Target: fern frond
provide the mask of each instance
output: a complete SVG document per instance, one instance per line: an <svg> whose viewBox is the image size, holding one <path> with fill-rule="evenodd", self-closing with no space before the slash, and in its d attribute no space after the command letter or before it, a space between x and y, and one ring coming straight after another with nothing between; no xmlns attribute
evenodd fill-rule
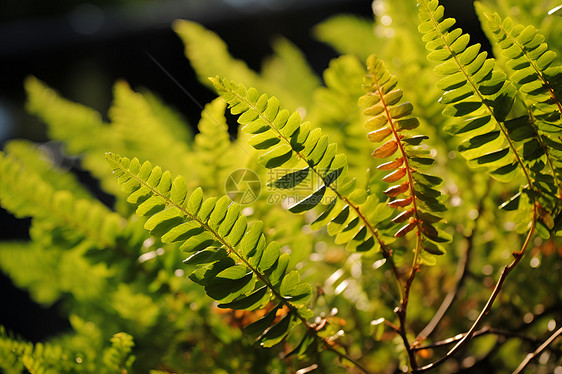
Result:
<svg viewBox="0 0 562 374"><path fill-rule="evenodd" d="M489 9L492 13L496 12L501 15L510 15L514 22L526 25L533 25L538 28L545 37L552 50L554 50L559 56L562 51L562 42L559 37L562 31L562 26L558 19L548 12L561 4L558 0L546 0L538 2L534 0L479 0L479 5L482 5ZM484 19L479 15L482 23L485 23Z"/></svg>
<svg viewBox="0 0 562 374"><path fill-rule="evenodd" d="M382 247L384 256L389 256L381 235L375 226L390 217L391 210L380 204L376 196L358 187L355 179L346 178L348 168L346 156L337 152L337 144L329 142L329 138L319 128L313 129L310 122L303 122L298 112L291 113L285 109L280 109L279 101L274 97L269 98L265 93L261 95L253 88L247 89L241 84L216 77L211 79L217 91L228 103L233 114L239 115L238 122L243 126L242 131L253 135L248 139L251 146L263 152L257 160L268 169L280 168L284 175L270 185L276 188L293 189L305 180L309 175L317 181L312 193L293 204L288 210L294 213L302 213L310 210L324 202L320 215L312 222L311 227L317 229L327 225L329 235L336 236L336 244L346 244L350 250L365 251Z"/></svg>
<svg viewBox="0 0 562 374"><path fill-rule="evenodd" d="M131 354L132 349L134 345L133 337L127 333L122 332L115 334L111 337L110 342L113 344L103 352L103 359L108 374L126 374L130 372L133 363L135 359L135 356Z"/></svg>
<svg viewBox="0 0 562 374"><path fill-rule="evenodd" d="M279 36L272 42L272 48L275 54L264 61L261 76L272 85L283 87L294 94L296 99L300 100L301 104L307 108L310 106L313 93L320 85L320 80L308 63L304 54L298 47L288 40Z"/></svg>
<svg viewBox="0 0 562 374"><path fill-rule="evenodd" d="M193 138L192 128L181 113L175 108L166 105L162 98L153 92L147 89L141 89L140 92L150 107L152 115L156 118L158 123L165 125L174 136L176 140L190 144L192 142Z"/></svg>
<svg viewBox="0 0 562 374"><path fill-rule="evenodd" d="M337 51L342 54L352 54L364 60L368 57L377 46L381 44L381 40L375 36L374 32L375 24L372 20L360 18L355 15L336 15L328 19L315 26L314 30L314 36L319 40L330 45Z"/></svg>
<svg viewBox="0 0 562 374"><path fill-rule="evenodd" d="M369 168L371 161L368 156L368 149L364 142L357 142L362 136L363 130L362 126L363 116L357 108L357 101L363 93L361 86L362 80L365 74L365 69L357 57L350 55L345 55L332 60L323 74L324 81L326 86L318 88L314 93L314 104L307 116L312 123L326 131L333 132L334 142L343 147L342 152L348 156L348 162L353 175L364 176L364 170ZM357 167L357 172L353 173L355 167Z"/></svg>
<svg viewBox="0 0 562 374"><path fill-rule="evenodd" d="M146 155L173 170L183 170L184 165L189 162L189 148L186 143L176 139L171 126L160 123L161 116L153 114L150 103L140 94L136 93L123 81L117 82L114 89L115 98L109 113L112 123L104 123L99 113L82 105L71 102L59 96L56 92L34 77L26 78L25 86L28 96L28 107L30 112L41 118L47 125L49 135L53 140L62 141L68 154L82 156L82 166L99 179L104 190L117 195L119 191L111 190L115 187L112 177L108 171L103 155L107 149L114 149L124 154L135 154L141 151Z"/></svg>
<svg viewBox="0 0 562 374"><path fill-rule="evenodd" d="M412 116L413 107L411 103L403 101L403 91L397 87L397 78L389 73L383 63L373 54L367 59L368 73L365 78L364 87L367 94L361 97L359 105L366 108L363 113L372 117L364 124L369 132L368 137L371 142L378 143L385 142L373 152L372 156L377 159L389 159L398 153L397 157L377 167L389 173L382 180L391 183L403 181L399 184L390 187L383 192L394 199L387 204L391 208L399 209L401 213L392 220L396 223L407 222L393 235L400 238L415 229L421 240L420 247L429 253L438 255L446 253L440 243L450 241L450 236L433 225L442 219L432 213L444 212L446 208L439 200L441 194L435 187L442 183L442 179L422 172L426 168L434 163L429 150L420 145L428 137L421 135L410 135L408 131L419 127L419 120Z"/></svg>
<svg viewBox="0 0 562 374"><path fill-rule="evenodd" d="M548 49L548 45L544 42L545 38L535 27L516 24L508 17L503 20L497 13L492 14L484 13L487 19L487 24L507 60L507 66L513 70L510 78L522 94L526 105L532 112L532 120L536 126L536 131L541 135L535 138L545 154L551 174L556 180L561 197L562 183L561 179L562 167L562 143L558 137L562 127L561 113L562 109L560 94L550 82L559 81L562 74L562 66L554 63L557 54ZM482 6L477 4L477 8L481 11Z"/></svg>
<svg viewBox="0 0 562 374"><path fill-rule="evenodd" d="M128 194L128 201L136 205L138 215L149 217L144 226L153 235L160 237L163 243L179 243L181 250L192 255L184 262L197 268L189 277L195 282L203 286L210 297L220 302L219 307L242 310L253 310L264 307L271 301L275 302L275 308L260 320L246 327L249 334L258 338L261 345L268 347L277 344L289 334L293 325L303 323L308 326L306 321L311 315L305 305L312 292L310 285L301 282L298 271L287 271L289 255L280 251L279 245L273 242L268 245L262 232L263 224L258 221L249 229L246 217L241 214L241 206L226 197L204 199L202 190L198 188L188 197L186 181L180 175L173 180L169 171L162 172L160 166L153 167L149 161L142 164L136 158L131 160L112 154L107 154L107 158L124 192ZM280 322L275 322L277 311L287 309Z"/></svg>
<svg viewBox="0 0 562 374"><path fill-rule="evenodd" d="M179 141L166 125L162 125L158 119L153 113L150 105L143 95L132 90L130 86L124 81L118 81L114 87L114 101L108 113L111 120L112 133L118 142L114 148L109 148L106 144L104 149L115 149L125 154L137 154L141 153L176 173L184 170L186 164L191 164L190 150L186 142Z"/></svg>
<svg viewBox="0 0 562 374"><path fill-rule="evenodd" d="M512 179L519 166L528 173L508 136L503 124L513 103L515 92L513 85L507 81L504 73L495 68L494 59L487 59L487 51L480 52L480 44L468 45L470 38L468 34L463 34L460 28L450 30L456 22L453 18L444 18L444 8L435 0L420 0L420 18L422 22L419 27L420 32L425 34L423 38L429 51L428 59L441 63L433 70L439 75L445 76L437 82L437 86L445 92L439 101L447 106L443 113L453 117L461 117L466 120L451 131L457 134L466 134L467 138L458 148L465 157L491 169L490 173L493 177L505 181ZM485 155L489 157L478 158Z"/></svg>
<svg viewBox="0 0 562 374"><path fill-rule="evenodd" d="M73 174L65 171L63 166L62 168L56 165L48 148L44 148L27 140L19 139L17 140L12 140L6 144L3 151L8 154L21 165L24 170L35 174L41 179L51 185L55 190L70 190L76 198L92 199L91 193L81 184Z"/></svg>
<svg viewBox="0 0 562 374"><path fill-rule="evenodd" d="M201 114L201 119L198 124L199 133L195 136L194 143L195 156L198 161L194 167L197 181L199 186L213 193L220 194L224 192L224 183L228 173L237 168L236 165L244 164L244 156L248 156L238 146L231 142L225 115L226 104L222 98L219 98L206 105Z"/></svg>
<svg viewBox="0 0 562 374"><path fill-rule="evenodd" d="M442 113L450 116L463 118L462 122L450 127L451 132L466 138L459 146L460 153L469 160L469 166L486 166L492 178L505 182L511 181L521 172L525 180L523 190L530 194L531 205L538 203L546 209L547 213L541 215L542 222L551 230L553 226L551 215L557 211L556 186L552 177L543 173L544 165L539 165L545 153L537 144L538 135L526 118L507 120L515 98L516 90L503 71L496 67L495 61L487 58L487 52L480 52L480 44L469 45L470 36L458 28L452 29L456 21L451 18L444 18L444 9L437 0L420 0L420 21L419 29L424 35L423 39L429 52L428 59L441 63L433 69L435 73L445 76L435 84L445 92L439 101L447 106Z"/></svg>
<svg viewBox="0 0 562 374"><path fill-rule="evenodd" d="M0 368L4 374L20 374L24 369L31 374L46 374L73 373L80 370L76 363L72 360L68 360L68 353L63 351L62 347L47 343L46 344L40 343L34 344L9 336L3 326L0 326Z"/></svg>
<svg viewBox="0 0 562 374"><path fill-rule="evenodd" d="M11 278L14 284L23 289L27 290L34 301L43 305L50 305L57 301L65 294L72 294L76 300L100 299L108 296L104 292L107 288L107 281L112 275L111 271L103 264L92 264L84 257L82 248L65 248L55 243L47 243L43 245L38 240L46 241L50 232L45 230L36 233L37 228L33 226L31 235L33 242L26 243L22 242L0 242L0 269ZM40 235L40 239L35 239Z"/></svg>
<svg viewBox="0 0 562 374"><path fill-rule="evenodd" d="M41 221L52 228L59 227L65 227L74 230L92 245L97 248L105 248L115 245L119 233L125 224L124 219L116 213L109 211L104 205L97 201L76 198L69 190L56 190L36 174L24 169L22 165L10 155L0 152L0 178L2 182L0 186L0 200L3 206L17 217L32 217Z"/></svg>
<svg viewBox="0 0 562 374"><path fill-rule="evenodd" d="M273 84L256 72L250 69L245 62L232 57L228 51L226 43L216 34L197 23L184 20L176 20L173 25L173 29L182 40L185 45L185 54L190 61L200 80L204 84L208 84L207 77L212 76L219 75L238 80L246 84L254 86L264 90L267 88L271 90L285 102L290 108L295 109L310 101L311 97L290 91L286 88L277 84Z"/></svg>

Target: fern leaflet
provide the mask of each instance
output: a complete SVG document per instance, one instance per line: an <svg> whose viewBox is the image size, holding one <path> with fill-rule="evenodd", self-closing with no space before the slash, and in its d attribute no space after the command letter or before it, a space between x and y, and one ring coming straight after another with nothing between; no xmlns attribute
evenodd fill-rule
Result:
<svg viewBox="0 0 562 374"><path fill-rule="evenodd" d="M444 255L445 251L439 243L450 241L452 237L433 225L442 219L432 213L445 211L446 207L439 201L441 193L434 188L443 182L441 178L420 172L421 170L434 163L429 150L419 146L428 137L423 135L408 135L408 131L419 126L419 120L411 115L413 108L411 103L402 101L403 93L401 89L396 88L397 78L389 73L383 63L374 54L367 59L368 73L364 81L364 88L367 92L359 101L360 107L367 107L363 113L372 117L364 124L369 132L368 137L371 142L377 143L384 142L371 155L377 159L387 159L399 152L398 157L378 166L379 169L389 172L382 180L391 183L405 180L399 184L391 186L383 192L394 199L387 204L390 208L405 209L391 221L398 223L407 222L393 235L400 238L416 228L420 242L418 247L434 255Z"/></svg>
<svg viewBox="0 0 562 374"><path fill-rule="evenodd" d="M251 146L263 152L257 160L268 169L284 167L286 174L271 184L276 188L292 189L303 181L310 174L320 181L313 192L291 206L288 210L294 213L302 213L322 204L324 196L332 199L322 208L320 215L310 224L313 230L326 226L329 234L336 237L336 244L347 244L348 249L362 252L382 247L383 255L389 260L390 254L384 240L393 240L380 234L375 226L390 217L392 211L379 202L376 196L358 187L355 179L346 178L348 168L346 156L337 152L337 144L329 142L329 138L318 128L313 129L310 122L303 122L299 113L281 109L277 98L258 93L254 88L247 89L241 84L216 77L211 79L218 92L228 103L233 114L240 115L238 121L242 126L242 131L253 135L248 140Z"/></svg>
<svg viewBox="0 0 562 374"><path fill-rule="evenodd" d="M531 205L539 204L540 223L550 230L555 225L552 216L557 210L556 186L552 177L543 173L544 163L540 160L544 154L537 141L538 135L526 117L506 120L515 99L516 90L503 71L496 67L494 59L487 59L487 52L480 52L480 44L469 45L470 36L463 33L460 28L452 29L456 21L452 18L444 18L444 9L437 0L419 0L420 20L419 31L424 34L423 39L429 52L428 59L440 62L434 69L435 74L445 76L435 84L445 92L439 101L447 106L442 113L454 117L462 117L463 121L450 127L452 133L465 136L465 140L459 145L459 151L468 159L471 166L484 166L490 169L489 174L495 179L505 182L513 180L521 172L526 180L521 192L506 204L515 208L519 206L521 193L525 193ZM536 212L529 206L525 206L527 213Z"/></svg>
<svg viewBox="0 0 562 374"><path fill-rule="evenodd" d="M24 170L23 165L11 155L0 152L0 177L3 181L0 185L0 200L5 208L11 211L17 217L32 217L39 220L52 229L56 227L69 228L80 234L82 238L88 241L95 248L103 248L115 246L119 234L125 225L125 220L119 214L109 211L101 202L84 199L77 199L72 192L65 190L56 190L38 175L28 170Z"/></svg>
<svg viewBox="0 0 562 374"><path fill-rule="evenodd" d="M168 171L163 172L159 166L153 167L149 161L142 164L136 158L131 160L112 154L107 154L107 158L124 192L128 193L128 201L136 205L138 215L149 217L144 226L151 234L160 237L163 243L180 243L180 249L192 255L184 262L197 268L189 277L195 282L203 286L210 297L220 302L219 307L242 310L253 310L265 307L272 299L276 306L261 319L246 327L246 331L252 336L257 337L261 346L270 347L283 340L295 324L303 323L308 327L306 320L312 314L305 306L312 293L310 285L301 282L298 271L288 271L289 255L281 252L278 244L272 241L268 246L262 231L263 225L259 220L249 229L246 217L241 214L241 205L231 202L227 196L204 199L202 190L198 188L188 196L187 184L181 175L173 179ZM286 311L281 320L276 322L277 311Z"/></svg>
<svg viewBox="0 0 562 374"><path fill-rule="evenodd" d="M551 83L562 74L562 67L553 63L556 57L556 53L548 49L548 45L544 42L545 38L535 27L516 24L508 17L502 20L498 13L490 14L484 13L487 19L487 24L504 55L508 59L507 64L514 72L510 77L523 96L527 105L532 111L532 121L536 126L536 131L541 135L535 139L544 153L552 175L556 180L560 196L562 196L562 182L561 178L562 170L562 144L557 136L562 129L561 115L562 109L559 93Z"/></svg>

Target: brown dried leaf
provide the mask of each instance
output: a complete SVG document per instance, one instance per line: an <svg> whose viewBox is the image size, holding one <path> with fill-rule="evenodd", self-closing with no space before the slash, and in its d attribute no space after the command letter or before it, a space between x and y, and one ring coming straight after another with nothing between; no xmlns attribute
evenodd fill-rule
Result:
<svg viewBox="0 0 562 374"><path fill-rule="evenodd" d="M416 227L416 224L415 219L414 221L410 221L407 225L404 226L393 235L396 237L402 237L406 234L411 231Z"/></svg>
<svg viewBox="0 0 562 374"><path fill-rule="evenodd" d="M394 140L389 140L389 141L385 143L374 151L372 154L373 157L383 159L381 158L386 158L392 155L396 152L398 148L398 143Z"/></svg>
<svg viewBox="0 0 562 374"><path fill-rule="evenodd" d="M384 194L391 197L395 197L405 192L409 189L409 181L406 181L401 184L396 186L394 186L390 187L384 191Z"/></svg>
<svg viewBox="0 0 562 374"><path fill-rule="evenodd" d="M381 142L391 134L392 134L392 129L387 126L381 129L368 133L368 137L371 142Z"/></svg>
<svg viewBox="0 0 562 374"><path fill-rule="evenodd" d="M396 216L395 218L391 220L394 223L400 223L405 221L412 216L414 212L414 208L412 206L412 208L405 211Z"/></svg>
<svg viewBox="0 0 562 374"><path fill-rule="evenodd" d="M411 204L413 199L412 198L411 196L408 197L403 199L399 199L389 202L387 205L392 208L401 208L407 206Z"/></svg>
<svg viewBox="0 0 562 374"><path fill-rule="evenodd" d="M403 164L404 160L405 159L401 157L389 162L382 164L376 167L380 170L388 171L389 170L393 170L399 167Z"/></svg>
<svg viewBox="0 0 562 374"><path fill-rule="evenodd" d="M389 174L382 178L383 181L390 183L394 182L404 177L405 176L407 171L405 167L402 167Z"/></svg>

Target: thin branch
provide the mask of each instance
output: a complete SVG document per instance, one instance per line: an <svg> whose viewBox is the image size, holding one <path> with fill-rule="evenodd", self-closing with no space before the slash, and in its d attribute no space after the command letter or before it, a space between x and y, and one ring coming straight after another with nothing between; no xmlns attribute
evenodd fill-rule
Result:
<svg viewBox="0 0 562 374"><path fill-rule="evenodd" d="M467 246L457 266L455 277L455 285L453 289L448 292L437 311L424 329L420 332L416 338L417 342L425 340L434 330L441 321L447 311L452 304L458 293L464 284L469 267L470 259L470 253L472 252L478 217L481 217L484 208L483 201L489 190L490 183L489 181L487 190L482 198L477 209L478 213L472 233L467 238Z"/></svg>
<svg viewBox="0 0 562 374"><path fill-rule="evenodd" d="M507 277L515 267L521 260L530 241L534 233L537 214L537 206L535 205L533 209L533 215L531 227L522 248L518 251L512 253L514 260L503 268L499 279L492 293L483 309L469 330L455 345L452 349L448 351L446 355L434 362L417 369L413 369L413 373L419 373L426 372L433 369L449 359L454 354L464 346L472 337L481 322L485 316L490 310L500 292L503 285Z"/></svg>
<svg viewBox="0 0 562 374"><path fill-rule="evenodd" d="M562 334L562 327L556 331L540 346L533 352L528 354L525 358L513 373L513 374L517 374L521 373L528 364L533 359L540 354L552 343Z"/></svg>
<svg viewBox="0 0 562 374"><path fill-rule="evenodd" d="M537 340L526 335L510 331L489 327L485 327L479 330L478 330L473 333L472 339L482 336L490 334L510 338L510 337L517 338L524 340L530 343L537 343ZM445 339L434 343L423 346L417 346L412 349L416 351L428 349L433 349L443 347L457 342L463 338L467 333L463 333L450 338Z"/></svg>
<svg viewBox="0 0 562 374"><path fill-rule="evenodd" d="M340 358L341 359L349 361L365 374L369 374L369 371L361 364L357 361L352 358L348 355L339 351L331 346L325 344L325 349L332 352L336 353Z"/></svg>

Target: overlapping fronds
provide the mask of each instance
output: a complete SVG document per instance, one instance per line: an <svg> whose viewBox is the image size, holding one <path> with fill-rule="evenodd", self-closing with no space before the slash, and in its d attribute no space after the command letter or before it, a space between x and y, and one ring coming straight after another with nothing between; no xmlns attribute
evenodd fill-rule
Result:
<svg viewBox="0 0 562 374"><path fill-rule="evenodd" d="M57 190L38 175L24 168L13 156L0 153L0 198L3 207L10 211L17 217L32 217L51 229L60 228L67 228L78 234L91 245L97 248L104 248L115 245L119 233L125 224L125 220L118 214L110 211L100 202L86 199L77 199L69 190Z"/></svg>
<svg viewBox="0 0 562 374"><path fill-rule="evenodd" d="M34 344L9 336L5 330L4 327L0 326L0 368L4 374L20 374L24 369L27 372L35 374L54 374L75 372L76 368L76 363L68 359L67 353L61 347L57 345L38 343Z"/></svg>
<svg viewBox="0 0 562 374"><path fill-rule="evenodd" d="M441 178L424 173L423 170L435 162L428 149L423 147L422 142L428 137L423 135L413 135L409 132L419 126L419 120L412 115L413 108L412 104L403 100L403 91L397 87L397 78L389 73L381 60L372 54L367 61L368 73L365 78L364 88L367 93L360 98L359 105L366 108L363 113L371 117L365 124L370 142L382 143L371 155L377 159L388 159L377 168L388 173L381 179L389 183L400 182L386 189L383 193L394 199L386 204L401 212L392 221L396 223L405 223L394 233L394 237L402 237L414 229L421 240L420 247L429 253L437 255L444 254L445 250L439 243L451 240L448 234L433 225L442 218L434 214L445 211L446 207L440 200L441 193L435 188L443 182Z"/></svg>
<svg viewBox="0 0 562 374"><path fill-rule="evenodd" d="M201 114L201 119L198 124L199 133L195 137L194 149L198 162L194 167L199 186L208 191L221 194L224 190L224 182L226 178L226 173L243 164L243 159L239 159L236 151L242 151L239 147L233 148L233 143L231 143L228 128L224 114L226 107L226 103L220 98L206 105Z"/></svg>
<svg viewBox="0 0 562 374"><path fill-rule="evenodd" d="M313 92L320 86L320 80L308 63L305 54L296 46L286 38L278 37L272 43L273 55L267 58L264 62L262 70L262 77L271 84L274 84L284 88L296 95L303 106L308 107L310 106Z"/></svg>
<svg viewBox="0 0 562 374"><path fill-rule="evenodd" d="M337 15L326 20L314 27L314 34L317 39L332 46L335 49L342 54L352 54L357 56L363 60L367 58L377 46L381 44L379 39L375 36L374 32L375 23L371 20L365 19L352 15Z"/></svg>
<svg viewBox="0 0 562 374"><path fill-rule="evenodd" d="M512 18L514 22L526 25L532 24L539 29L546 38L551 48L559 55L562 51L562 40L558 37L562 32L562 25L556 17L550 11L560 5L560 1L556 0L545 0L541 1L531 0L480 0L475 5L482 5L489 9L492 13L496 12L502 15L508 15ZM481 23L485 22L481 17Z"/></svg>
<svg viewBox="0 0 562 374"><path fill-rule="evenodd" d="M364 176L364 170L370 167L367 146L364 142L357 141L362 137L363 130L362 125L364 118L357 106L357 101L363 93L361 86L362 80L365 74L365 70L358 58L352 55L345 55L332 60L323 74L324 81L326 86L318 88L314 94L314 104L307 118L313 123L326 131L333 132L333 141L344 148L340 150L347 155L350 168L357 166L357 174Z"/></svg>
<svg viewBox="0 0 562 374"><path fill-rule="evenodd" d="M306 319L312 315L305 305L312 293L311 286L301 281L298 271L288 271L289 255L281 252L278 244L274 242L267 244L263 232L263 224L259 221L248 227L247 218L241 214L241 206L226 197L204 199L200 187L189 195L186 181L180 175L173 180L169 171L163 172L159 166L153 167L149 161L142 164L136 158L131 160L112 154L107 154L107 159L124 192L128 193L128 201L136 205L138 215L149 217L144 226L152 235L160 237L163 243L180 243L179 249L191 255L184 263L197 267L188 277L203 286L208 296L220 302L219 307L241 310L263 309L271 301L276 306L262 318L245 328L247 333L257 339L262 346L270 347L280 342L287 336L294 325L301 323L307 324ZM278 312L283 314L281 320L277 321Z"/></svg>
<svg viewBox="0 0 562 374"><path fill-rule="evenodd" d="M92 199L91 193L81 184L74 175L59 167L55 163L56 160L51 157L51 150L47 147L41 147L34 143L23 139L12 140L5 145L3 152L10 155L14 159L18 161L25 170L36 174L44 181L48 183L54 188L58 190L69 190L77 198Z"/></svg>
<svg viewBox="0 0 562 374"><path fill-rule="evenodd" d="M527 26L516 24L508 17L503 20L497 13L492 14L484 13L487 19L487 24L507 60L507 66L514 71L510 78L522 94L526 105L531 112L530 121L534 122L536 129L540 135L537 139L537 143L542 149L545 154L551 174L556 180L560 192L562 184L561 178L562 166L562 143L558 136L562 130L562 122L561 118L562 108L560 93L552 83L560 82L562 75L562 66L555 63L556 54L549 49L544 36L533 26Z"/></svg>
<svg viewBox="0 0 562 374"><path fill-rule="evenodd" d="M437 86L445 92L439 101L446 106L444 114L455 117L462 117L464 121L450 130L457 134L462 134L467 138L458 148L465 157L480 165L487 165L491 170L490 175L501 180L511 180L522 163L514 149L512 142L506 147L507 132L503 124L514 100L515 88L507 81L504 73L495 68L494 59L487 59L487 51L480 52L480 44L468 45L470 38L468 34L463 34L461 28L451 29L456 22L453 18L444 18L444 8L436 1L420 0L420 18L422 22L418 29L425 34L423 38L430 53L427 58L440 63L434 70L436 74L445 76L437 82Z"/></svg>
<svg viewBox="0 0 562 374"><path fill-rule="evenodd" d="M247 89L241 84L217 77L211 79L218 92L228 103L233 114L239 115L238 122L243 126L241 131L254 135L249 138L250 145L262 152L258 161L268 169L280 168L283 175L277 180L271 183L272 187L292 190L305 180L313 187L310 194L300 199L288 209L294 213L302 213L310 210L317 206L322 206L321 213L311 225L314 230L327 225L329 235L336 236L336 244L346 244L350 250L365 251L384 245L382 238L376 228L376 224L384 222L393 212L378 201L377 197L357 187L356 179L346 178L348 166L346 156L337 152L337 144L329 142L329 137L322 134L322 130L318 128L313 129L310 122L303 122L298 112L291 113L285 109L280 109L279 101L274 97L269 98L265 93L261 95L253 88ZM383 247L383 254L388 254Z"/></svg>
<svg viewBox="0 0 562 374"><path fill-rule="evenodd" d="M240 81L263 90L268 89L283 100L286 105L292 109L307 105L310 101L311 97L310 93L305 92L291 91L285 86L286 81L275 80L273 83L248 67L246 63L231 56L224 41L213 32L194 22L183 20L176 20L173 25L174 30L185 44L185 53L203 84L208 84L207 77L219 75ZM299 61L292 61L292 65Z"/></svg>
<svg viewBox="0 0 562 374"><path fill-rule="evenodd" d="M131 367L135 359L135 356L131 354L132 349L134 345L133 337L127 333L121 332L112 336L110 340L111 344L103 353L103 360L108 373L121 374L127 374L131 369Z"/></svg>
<svg viewBox="0 0 562 374"><path fill-rule="evenodd" d="M459 28L453 28L456 20L444 17L444 9L437 0L419 0L421 22L419 29L429 51L428 59L440 63L433 69L436 74L443 76L436 85L445 92L439 101L446 106L443 113L449 116L462 118L462 121L451 126L450 131L457 135L463 136L465 140L459 146L460 153L469 160L469 166L485 166L493 178L506 183L523 174L523 192L529 195L530 208L537 202L546 211L540 215L541 221L549 230L553 228L552 214L556 211L556 186L552 177L544 172L544 164L541 160L544 156L536 131L526 117L507 120L515 98L516 90L503 71L496 67L495 60L487 58L487 52L480 52L480 44L469 45L470 37ZM519 194L511 201L516 208L519 202Z"/></svg>
<svg viewBox="0 0 562 374"><path fill-rule="evenodd" d="M85 106L71 102L61 97L56 92L34 77L29 77L24 84L29 98L27 105L30 112L36 115L46 123L49 135L52 139L63 143L68 154L82 156L82 166L100 180L102 187L107 191L117 195L118 191L112 190L115 186L106 165L103 155L107 149L113 149L125 154L135 154L141 150L147 156L174 171L183 170L184 165L189 162L189 148L187 143L176 138L173 132L174 125L167 126L163 121L168 117L162 115L162 109L157 109L157 115L153 114L154 101L150 104L142 95L135 92L123 81L117 82L114 89L114 102L108 113L112 123L105 123L99 113Z"/></svg>

